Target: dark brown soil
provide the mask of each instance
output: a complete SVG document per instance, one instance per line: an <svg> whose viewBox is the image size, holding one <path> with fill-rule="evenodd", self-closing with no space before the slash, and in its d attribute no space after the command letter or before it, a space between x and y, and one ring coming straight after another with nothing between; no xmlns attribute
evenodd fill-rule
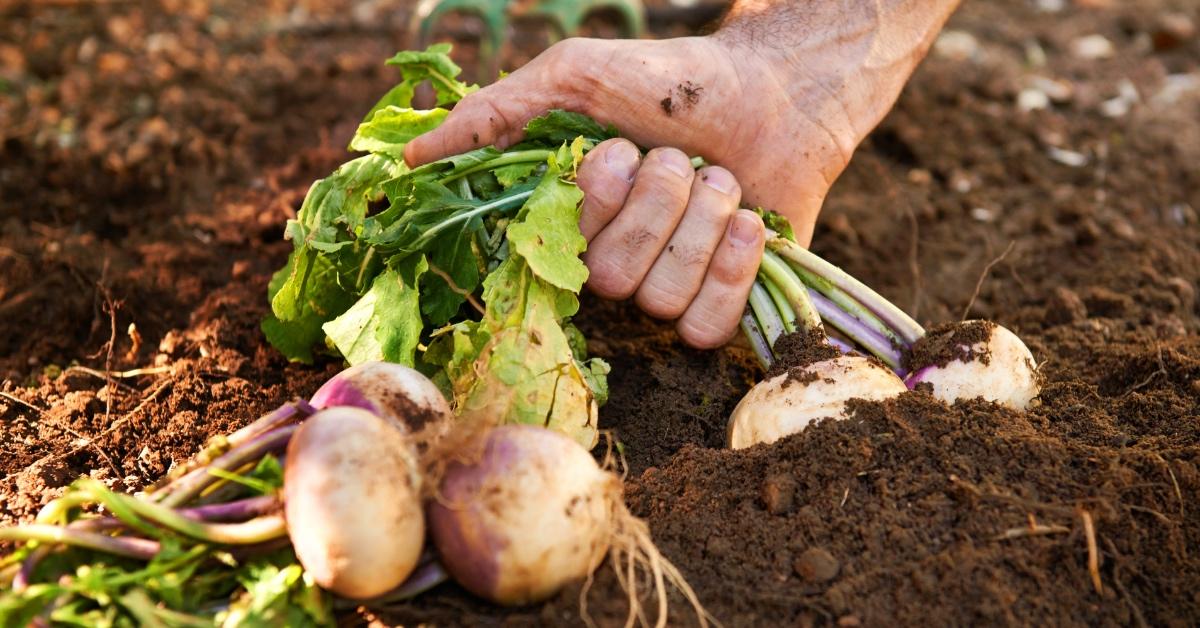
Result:
<svg viewBox="0 0 1200 628"><path fill-rule="evenodd" d="M707 353L682 348L669 329L629 307L587 300L581 321L594 352L613 361L612 396L600 419L622 439L631 469L626 489L629 506L648 520L662 551L683 571L709 610L726 625L1196 625L1200 605L1200 331L1195 286L1200 276L1200 94L1200 41L1193 1L1072 2L1060 13L1043 13L1024 0L965 3L949 28L974 35L977 47L931 53L894 110L859 152L830 196L813 248L929 323L986 317L1018 332L1032 349L1047 381L1039 405L1023 415L978 402L947 406L918 391L884 404L858 404L854 420L822 423L773 445L736 452L721 449L727 415L759 373L743 347ZM0 13L0 521L26 520L76 476L88 473L121 488L138 489L196 451L209 435L229 431L293 396L310 394L339 365L289 366L265 345L258 330L267 279L289 250L280 233L312 180L338 164L355 123L394 77L380 61L402 46L407 3L185 3L153 0L135 3L21 3ZM578 589L533 608L496 609L447 584L414 602L381 612L384 622L452 624L578 624ZM591 587L589 610L604 625L623 621L627 607L606 569ZM1037 77L1063 81L1048 108L1023 112L1015 103ZM1071 42L1094 33L1108 38L1116 50L1111 59L1080 59ZM1135 90L1124 113L1112 99Z"/></svg>
<svg viewBox="0 0 1200 628"><path fill-rule="evenodd" d="M827 342L824 333L821 329L799 331L781 336L776 342L772 348L775 355L775 361L767 371L763 377L768 379L793 370L803 371L805 367L817 362L838 357L841 353L838 349Z"/></svg>
<svg viewBox="0 0 1200 628"><path fill-rule="evenodd" d="M959 323L945 323L928 328L924 337L916 342L905 357L906 365L910 371L930 366L944 366L954 361L971 362L976 360L984 364L989 363L991 356L985 345L982 351L976 351L975 346L980 343L986 343L990 338L996 323L984 320L972 320Z"/></svg>

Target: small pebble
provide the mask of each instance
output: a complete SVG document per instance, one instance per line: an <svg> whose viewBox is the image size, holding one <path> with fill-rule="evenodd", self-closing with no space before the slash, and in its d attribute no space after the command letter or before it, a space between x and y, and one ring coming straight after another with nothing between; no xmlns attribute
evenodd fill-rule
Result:
<svg viewBox="0 0 1200 628"><path fill-rule="evenodd" d="M1122 217L1113 217L1108 226L1113 235L1118 238L1128 242L1134 242L1139 238L1136 230L1129 221Z"/></svg>
<svg viewBox="0 0 1200 628"><path fill-rule="evenodd" d="M970 216L975 220L981 222L991 222L994 220L995 216L993 211L987 208L981 207L975 207L970 210Z"/></svg>
<svg viewBox="0 0 1200 628"><path fill-rule="evenodd" d="M1080 296L1072 290L1060 285L1053 290L1047 302L1044 321L1050 325L1071 323L1086 319L1088 315L1087 308Z"/></svg>
<svg viewBox="0 0 1200 628"><path fill-rule="evenodd" d="M786 514L792 511L794 506L794 497L796 486L796 480L788 474L777 474L767 478L762 485L761 498L768 512L773 515L779 515Z"/></svg>
<svg viewBox="0 0 1200 628"><path fill-rule="evenodd" d="M827 582L836 578L840 570L840 563L831 553L821 547L814 547L805 551L795 560L793 567L796 573L807 582L818 583Z"/></svg>
<svg viewBox="0 0 1200 628"><path fill-rule="evenodd" d="M1195 289L1192 283L1182 277L1175 276L1166 280L1167 286L1174 292L1181 302L1181 306L1184 311L1190 311L1194 308L1195 302Z"/></svg>
<svg viewBox="0 0 1200 628"><path fill-rule="evenodd" d="M1157 50L1168 50L1176 48L1186 43L1196 36L1196 26L1192 18L1183 13L1166 13L1158 17L1156 26L1152 36L1153 47Z"/></svg>
<svg viewBox="0 0 1200 628"><path fill-rule="evenodd" d="M1071 44L1071 51L1074 56L1081 59L1092 60L1111 58L1115 53L1115 48L1111 41L1099 34L1094 34L1075 39Z"/></svg>
<svg viewBox="0 0 1200 628"><path fill-rule="evenodd" d="M975 56L979 50L978 40L970 33L959 30L945 30L936 40L934 46L935 53L940 57L961 61L969 59Z"/></svg>
<svg viewBox="0 0 1200 628"><path fill-rule="evenodd" d="M1049 158L1058 163L1071 167L1077 168L1087 165L1089 160L1086 154L1071 150L1063 149L1053 146L1048 146L1046 150Z"/></svg>
<svg viewBox="0 0 1200 628"><path fill-rule="evenodd" d="M1075 89L1071 82L1063 80L1058 80L1040 76L1034 76L1029 79L1030 86L1044 93L1054 102L1059 103L1067 102L1073 97Z"/></svg>
<svg viewBox="0 0 1200 628"><path fill-rule="evenodd" d="M1018 93L1017 102L1017 109L1023 112L1045 109L1050 106L1050 98L1046 93L1036 88L1024 88Z"/></svg>

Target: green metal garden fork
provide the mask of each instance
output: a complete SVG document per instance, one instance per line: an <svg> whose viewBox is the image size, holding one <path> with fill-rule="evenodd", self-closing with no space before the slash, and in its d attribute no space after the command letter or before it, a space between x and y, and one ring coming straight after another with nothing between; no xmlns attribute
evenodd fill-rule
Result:
<svg viewBox="0 0 1200 628"><path fill-rule="evenodd" d="M611 10L620 18L620 36L629 38L641 36L645 28L644 8L640 0L420 0L410 20L410 36L420 49L429 45L435 25L446 14L456 12L471 14L481 18L486 31L480 43L480 78L495 77L498 73L499 54L509 22L515 19L539 19L551 25L551 41L575 35L589 14L598 10Z"/></svg>

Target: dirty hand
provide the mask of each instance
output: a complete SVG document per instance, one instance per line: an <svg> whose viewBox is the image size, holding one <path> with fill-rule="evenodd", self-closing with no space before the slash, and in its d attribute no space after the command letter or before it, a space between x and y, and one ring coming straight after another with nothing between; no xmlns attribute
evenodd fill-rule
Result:
<svg viewBox="0 0 1200 628"><path fill-rule="evenodd" d="M414 166L486 145L509 146L519 141L525 122L554 108L576 111L616 126L627 139L608 140L587 155L577 178L586 195L579 227L590 242L585 258L591 272L588 286L603 298L632 298L652 316L678 320L677 329L684 342L703 348L720 346L735 334L765 244L762 220L738 204L760 205L788 216L801 243L808 244L823 198L859 143L885 114L958 0L876 0L849 12L842 1L740 0L715 35L655 41L569 39L558 44L502 80L463 99L440 127L406 146L405 161ZM693 172L687 156L698 155L714 165ZM643 158L633 143L651 149Z"/></svg>

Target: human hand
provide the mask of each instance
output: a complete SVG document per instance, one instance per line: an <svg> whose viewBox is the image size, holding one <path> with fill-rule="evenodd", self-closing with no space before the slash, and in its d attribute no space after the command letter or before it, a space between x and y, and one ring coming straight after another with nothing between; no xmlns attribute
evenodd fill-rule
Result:
<svg viewBox="0 0 1200 628"><path fill-rule="evenodd" d="M861 140L881 120L957 0L885 0L848 13L841 3L802 3L789 0L741 0L724 28L712 36L653 41L564 40L504 79L463 99L439 128L407 144L405 160L414 166L490 144L503 148L519 141L526 121L555 108L576 111L616 126L632 142L652 150L641 161L627 140L611 140L591 151L579 171L579 186L586 193L580 227L590 243L585 259L591 271L588 287L609 299L632 297L651 315L679 319L678 330L685 342L702 348L720 345L734 334L761 256L763 225L752 212L736 209L740 200L772 209L789 218L801 244L808 244L823 198ZM699 156L716 165L693 174L686 156Z"/></svg>

